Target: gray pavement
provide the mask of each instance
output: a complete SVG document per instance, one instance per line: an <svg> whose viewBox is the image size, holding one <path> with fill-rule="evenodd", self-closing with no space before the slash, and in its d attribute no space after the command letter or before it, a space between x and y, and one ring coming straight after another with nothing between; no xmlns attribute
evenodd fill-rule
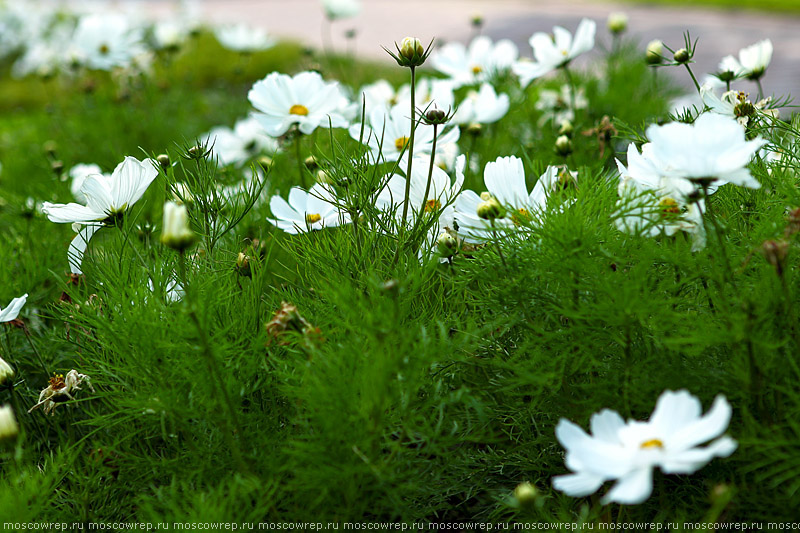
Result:
<svg viewBox="0 0 800 533"><path fill-rule="evenodd" d="M652 39L660 39L672 47L681 47L686 29L699 40L695 70L698 75L715 70L721 58L729 54L737 55L740 48L766 38L771 38L775 49L772 63L763 81L765 93L783 95L800 93L800 16L693 8L638 5L586 0L362 0L363 10L358 17L334 22L331 31L335 48L345 50L344 31L351 29L358 31L353 44L357 54L368 57L389 59L381 48L410 35L426 41L432 38L468 42L473 34L469 22L472 15L479 13L486 19L483 32L495 39L508 38L517 43L523 56L531 56L528 38L534 31L550 31L556 23L573 31L582 17L592 18L598 22L598 44L611 42L604 24L609 13L620 10L630 16L629 35L640 39L642 48ZM325 22L319 0L203 0L204 18L211 22L244 22L264 27L276 35L301 41L317 47L322 45ZM677 80L688 88L692 85L686 73L670 68L678 75ZM163 2L151 1L152 10L169 9Z"/></svg>

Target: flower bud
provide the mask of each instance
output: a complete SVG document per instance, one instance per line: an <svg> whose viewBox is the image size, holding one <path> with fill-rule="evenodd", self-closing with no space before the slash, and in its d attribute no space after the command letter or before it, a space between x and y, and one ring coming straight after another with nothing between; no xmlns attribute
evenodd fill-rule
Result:
<svg viewBox="0 0 800 533"><path fill-rule="evenodd" d="M470 21L472 26L476 28L481 28L484 22L484 18L482 14L480 13L474 13L471 17Z"/></svg>
<svg viewBox="0 0 800 533"><path fill-rule="evenodd" d="M247 277L252 277L251 264L251 258L247 255L242 252L240 252L237 257L235 269L240 276Z"/></svg>
<svg viewBox="0 0 800 533"><path fill-rule="evenodd" d="M559 155L565 157L572 153L573 149L571 141L567 135L560 135L557 139L554 146L555 152Z"/></svg>
<svg viewBox="0 0 800 533"><path fill-rule="evenodd" d="M191 159L197 159L197 160L205 158L208 154L204 147L200 145L196 145L188 148L188 158Z"/></svg>
<svg viewBox="0 0 800 533"><path fill-rule="evenodd" d="M56 141L52 140L48 140L43 144L43 148L46 154L51 157L55 157L58 145L57 145Z"/></svg>
<svg viewBox="0 0 800 533"><path fill-rule="evenodd" d="M514 497L521 506L528 505L536 500L539 496L538 489L528 481L518 484L514 491Z"/></svg>
<svg viewBox="0 0 800 533"><path fill-rule="evenodd" d="M15 373L11 367L6 361L0 358L0 386L4 385L14 379Z"/></svg>
<svg viewBox="0 0 800 533"><path fill-rule="evenodd" d="M400 66L413 68L422 65L428 57L425 49L419 39L411 37L404 38L399 46L395 45L397 49L398 54L390 53Z"/></svg>
<svg viewBox="0 0 800 533"><path fill-rule="evenodd" d="M673 58L677 63L685 63L689 61L690 57L688 50L685 48L681 48L674 53Z"/></svg>
<svg viewBox="0 0 800 533"><path fill-rule="evenodd" d="M260 156L256 161L259 166L265 171L268 171L271 167L273 163L273 159L267 156Z"/></svg>
<svg viewBox="0 0 800 533"><path fill-rule="evenodd" d="M193 244L196 236L189 226L187 209L185 205L176 203L168 200L164 205L164 212L162 226L161 242L165 245L169 247L182 252Z"/></svg>
<svg viewBox="0 0 800 533"><path fill-rule="evenodd" d="M466 128L466 133L474 137L477 137L481 135L482 131L482 125L478 123L470 123Z"/></svg>
<svg viewBox="0 0 800 533"><path fill-rule="evenodd" d="M505 215L505 210L498 200L491 196L490 198L479 203L477 207L477 214L481 219L490 220L501 218Z"/></svg>
<svg viewBox="0 0 800 533"><path fill-rule="evenodd" d="M616 35L623 33L627 28L628 22L629 20L627 14L619 12L615 12L610 14L607 21L607 26L610 32Z"/></svg>
<svg viewBox="0 0 800 533"><path fill-rule="evenodd" d="M456 251L458 246L458 243L455 237L446 231L441 233L437 239L437 247L441 255L446 258L452 257Z"/></svg>
<svg viewBox="0 0 800 533"><path fill-rule="evenodd" d="M411 60L424 54L424 48L419 39L410 37L405 37L402 42L400 48L401 55L407 59Z"/></svg>
<svg viewBox="0 0 800 533"><path fill-rule="evenodd" d="M165 171L170 167L171 163L169 156L166 154L161 154L156 157L156 160L159 164Z"/></svg>
<svg viewBox="0 0 800 533"><path fill-rule="evenodd" d="M480 194L480 196L481 200L486 201L490 200L492 197L491 193L487 192L489 191L485 191Z"/></svg>
<svg viewBox="0 0 800 533"><path fill-rule="evenodd" d="M317 159L312 155L310 156L309 156L304 160L304 164L307 169L311 171L316 170L319 166Z"/></svg>
<svg viewBox="0 0 800 533"><path fill-rule="evenodd" d="M446 112L439 108L434 106L430 109L429 109L425 115L426 121L430 124L442 124L446 122L448 118Z"/></svg>
<svg viewBox="0 0 800 533"><path fill-rule="evenodd" d="M59 176L61 175L64 169L64 165L63 161L59 160L54 160L51 164L51 168L56 175Z"/></svg>
<svg viewBox="0 0 800 533"><path fill-rule="evenodd" d="M652 65L656 65L662 63L663 43L659 40L653 40L647 45L646 52L646 60L647 64Z"/></svg>
<svg viewBox="0 0 800 533"><path fill-rule="evenodd" d="M558 136L564 136L571 137L574 130L571 121L567 120L563 120L560 125L558 132Z"/></svg>
<svg viewBox="0 0 800 533"><path fill-rule="evenodd" d="M12 409L10 405L5 405L0 408L0 440L14 439L19 434L19 427L18 425Z"/></svg>

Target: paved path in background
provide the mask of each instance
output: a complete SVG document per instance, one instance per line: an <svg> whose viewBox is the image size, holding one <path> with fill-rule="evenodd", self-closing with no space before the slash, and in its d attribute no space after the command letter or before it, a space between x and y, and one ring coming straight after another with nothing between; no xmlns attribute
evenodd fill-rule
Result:
<svg viewBox="0 0 800 533"><path fill-rule="evenodd" d="M469 22L472 14L479 13L485 18L484 33L495 39L509 38L519 46L522 55L532 56L527 40L534 31L549 31L558 23L573 32L582 17L590 17L598 22L598 43L610 43L604 22L611 11L624 11L630 16L629 35L639 39L643 49L651 39L660 39L674 48L681 47L686 29L699 41L695 70L698 76L715 70L721 58L761 39L771 38L775 49L772 63L763 81L765 92L783 95L800 93L800 16L635 5L601 1L578 0L362 0L363 9L359 17L333 22L332 34L336 47L343 50L345 46L344 31L356 28L355 49L359 55L389 60L380 45L389 47L409 34L425 41L432 38L468 42L473 34ZM323 14L318 0L203 0L204 17L211 22L245 22L264 27L278 36L296 39L317 47L322 45ZM692 85L685 72L669 69L675 73L679 82L688 88ZM154 2L153 9L164 9L164 2Z"/></svg>

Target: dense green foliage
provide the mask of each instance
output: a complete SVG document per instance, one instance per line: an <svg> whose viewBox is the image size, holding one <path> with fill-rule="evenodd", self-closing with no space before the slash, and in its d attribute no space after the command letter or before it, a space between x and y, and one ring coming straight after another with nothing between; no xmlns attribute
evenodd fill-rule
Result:
<svg viewBox="0 0 800 533"><path fill-rule="evenodd" d="M501 257L494 245L457 255L452 262L422 261L405 250L395 262L394 240L362 223L289 237L266 222L268 206L260 201L212 249L205 238L187 255L186 298L168 303L163 290L180 266L179 255L157 243L166 184L188 174L196 180L225 180L229 170L216 169L212 159L190 159L186 149L214 125L231 124L249 111L246 93L253 82L274 70L293 72L312 67L355 88L381 74L399 85L408 72L389 63L368 66L348 58L306 55L290 44L242 60L202 34L150 76L124 85L95 73L76 78L2 80L0 104L0 255L8 262L0 274L0 305L25 292L31 294L21 316L25 328L3 324L2 354L18 371L14 386L0 391L0 402L14 404L22 432L15 445L0 454L0 516L22 521L334 520L726 521L793 518L800 503L800 343L797 233L787 232L787 211L800 206L796 177L798 124L779 123L773 141L792 155L782 167L755 161L751 170L763 186L759 191L725 186L711 199L724 231L726 258L711 234L707 249L693 253L684 237L654 239L620 233L612 222L617 196L614 160L632 139L620 134L603 147L595 129L607 114L626 135L641 134L646 123L667 119L668 78L653 76L634 49L626 47L591 73L577 73L591 105L575 119L574 153L565 160L552 152L557 133L550 123L537 128L536 92L563 80L536 82L523 94L514 79L496 85L512 95L512 109L501 122L459 142L481 171L468 171L465 187L482 191L482 166L500 155L522 156L530 186L547 164L565 163L579 172L578 186L559 193L574 204L503 240ZM662 390L687 388L708 407L717 394L725 394L735 410L729 430L740 449L689 477L657 474L653 498L639 506L600 505L599 497L572 498L552 490L551 477L567 472L553 429L562 416L587 428L589 416L607 406L630 418L646 419ZM51 223L26 201L70 201L69 187L50 166L94 162L109 170L128 154L140 157L165 152L179 165L158 179L116 229L103 230L89 248L83 280L73 285L65 274L70 227ZM321 130L302 141L303 158L313 152L336 184L349 177L354 188L368 187L370 171L357 164L361 148L342 130ZM96 393L85 388L52 416L27 412L52 373L74 369L91 376ZM272 337L265 326L285 300L319 331ZM272 165L263 199L297 184L297 163L291 143ZM790 246L780 274L761 251L763 242L787 236ZM516 484L528 480L540 491L536 503L520 507L511 496ZM240 251L250 256L250 277L240 275L235 262Z"/></svg>

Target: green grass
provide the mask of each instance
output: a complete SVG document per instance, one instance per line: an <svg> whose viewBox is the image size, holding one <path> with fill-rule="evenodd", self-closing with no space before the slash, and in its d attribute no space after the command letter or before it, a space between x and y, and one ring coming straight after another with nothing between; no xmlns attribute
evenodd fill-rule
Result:
<svg viewBox="0 0 800 533"><path fill-rule="evenodd" d="M799 206L795 152L788 167L770 172L761 160L752 165L761 190L724 187L714 196L735 274L735 287L727 281L717 247L693 253L685 240L620 234L611 222L617 199L614 158L631 140L620 135L601 152L597 136L587 132L607 115L639 134L647 123L667 119L667 98L675 92L638 60L640 53L626 47L611 64L597 58L604 76L576 73L592 105L575 119L575 152L566 162L579 172L579 187L561 192L571 206L504 240L502 259L495 245L457 256L453 262L421 261L409 250L394 261L395 240L362 224L289 237L267 223L267 202L256 202L212 250L209 233L188 255L187 298L175 304L148 289L148 280L161 289L180 268L178 255L157 242L167 186L188 176L205 185L231 177L211 161L189 159L185 149L213 126L232 123L250 110L245 94L254 81L274 70L294 72L313 67L354 87L381 76L402 84L407 73L387 62L377 65L304 53L289 43L243 61L202 35L152 76L123 87L96 73L76 79L2 81L0 128L0 258L0 305L26 292L31 295L21 316L29 332L3 325L2 355L18 372L13 388L0 390L0 402L13 404L23 433L0 454L0 517L17 521L357 521L366 520L603 522L791 520L799 506L800 395L797 334L797 234L791 235L786 269L781 277L760 251L763 241L782 237L787 226L786 209ZM654 497L640 506L601 505L598 498L571 498L552 490L551 477L567 472L553 429L563 416L586 428L591 414L608 407L627 417L646 419L662 391L684 388L699 396L706 410L716 394L725 394L735 409L729 432L740 444L739 451L688 476L656 475ZM103 229L91 243L82 282L72 286L65 274L69 225L56 225L25 204L27 199L70 202L69 186L52 171L52 163L96 162L108 171L125 156L164 153L181 164L155 182L117 228ZM533 105L540 88L560 86L561 80L538 82L524 93L509 78L497 84L514 97L510 114L479 137L460 140L481 171L468 170L465 187L483 191L482 164L504 155L522 156L530 186L548 163L564 162L553 153L556 128L535 126L540 116ZM341 191L346 177L354 198L366 197L373 170L357 163L361 148L343 131L322 131L302 140L302 157L315 153ZM85 389L51 417L27 412L52 373L75 369L91 376L96 392ZM285 300L320 332L271 338L265 326ZM263 196L286 192L299 180L291 145L274 160ZM540 493L535 505L517 505L511 491L522 481L531 481ZM796 149L797 122L773 140L788 151ZM240 276L235 265L240 251L251 256L251 277ZM237 210L226 206L214 214L224 222ZM362 203L366 221L382 217Z"/></svg>

